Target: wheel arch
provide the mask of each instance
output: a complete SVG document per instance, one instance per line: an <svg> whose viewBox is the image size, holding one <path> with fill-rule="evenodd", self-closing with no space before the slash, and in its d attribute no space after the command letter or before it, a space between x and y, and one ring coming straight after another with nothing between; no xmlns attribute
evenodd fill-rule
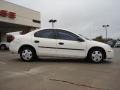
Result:
<svg viewBox="0 0 120 90"><path fill-rule="evenodd" d="M21 50L26 47L32 48L35 52L36 55L36 50L35 49L32 45L26 44L24 45L23 45L19 48L18 52L19 54Z"/></svg>
<svg viewBox="0 0 120 90"><path fill-rule="evenodd" d="M97 46L93 46L95 47L91 47L88 51L87 56L87 58L91 50L95 49L99 49L102 50L103 54L104 52L104 59L106 59L106 52L104 48Z"/></svg>

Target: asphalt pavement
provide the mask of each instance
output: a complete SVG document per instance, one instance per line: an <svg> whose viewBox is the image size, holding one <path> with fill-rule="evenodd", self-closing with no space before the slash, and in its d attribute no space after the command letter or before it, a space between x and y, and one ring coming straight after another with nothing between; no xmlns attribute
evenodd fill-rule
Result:
<svg viewBox="0 0 120 90"><path fill-rule="evenodd" d="M105 62L99 64L95 64L86 62L83 60L73 60L75 59L69 60L61 60L43 59L39 59L32 62L24 62L19 59L19 55L13 54L12 54L8 51L0 51L0 90L120 90L120 77L119 79L120 73L120 50L119 48L115 48L117 49L114 49L115 54L113 59L112 60L108 60Z"/></svg>

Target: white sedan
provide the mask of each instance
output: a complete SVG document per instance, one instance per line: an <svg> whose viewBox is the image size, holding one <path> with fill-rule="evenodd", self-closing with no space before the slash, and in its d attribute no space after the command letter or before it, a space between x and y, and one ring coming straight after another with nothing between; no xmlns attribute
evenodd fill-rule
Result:
<svg viewBox="0 0 120 90"><path fill-rule="evenodd" d="M89 40L85 38L82 36L75 34L75 33L64 30L58 29L45 29L43 30L36 30L28 33L24 35L20 35L16 37L15 38L10 44L10 50L11 52L20 54L20 58L24 61L31 61L35 59L37 57L48 57L53 58L51 57L58 58L79 58L84 59L97 63L101 62L104 60L108 59L112 59L113 57L113 51L111 47L109 45L95 41Z"/></svg>

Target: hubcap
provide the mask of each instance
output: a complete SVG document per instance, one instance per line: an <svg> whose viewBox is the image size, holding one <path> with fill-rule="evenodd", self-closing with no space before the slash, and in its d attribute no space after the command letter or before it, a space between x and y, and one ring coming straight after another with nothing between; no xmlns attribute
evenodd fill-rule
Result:
<svg viewBox="0 0 120 90"><path fill-rule="evenodd" d="M92 60L95 62L100 62L102 59L102 53L99 51L94 51L92 54Z"/></svg>
<svg viewBox="0 0 120 90"><path fill-rule="evenodd" d="M28 61L31 60L32 56L32 54L31 50L25 49L27 50L22 51L22 57L23 59Z"/></svg>

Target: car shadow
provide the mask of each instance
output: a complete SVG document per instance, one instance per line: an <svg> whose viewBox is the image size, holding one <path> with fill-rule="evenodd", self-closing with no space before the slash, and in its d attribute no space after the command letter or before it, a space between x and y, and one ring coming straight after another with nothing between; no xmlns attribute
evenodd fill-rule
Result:
<svg viewBox="0 0 120 90"><path fill-rule="evenodd" d="M106 61L101 62L103 63L94 63L87 61L83 59L42 59L38 58L40 59L36 59L30 62L26 62L29 63L34 63L32 62L37 63L75 63L88 64L111 64L113 62L108 60ZM23 62L21 63L25 62L21 60L22 59L17 58L12 61L14 62Z"/></svg>

